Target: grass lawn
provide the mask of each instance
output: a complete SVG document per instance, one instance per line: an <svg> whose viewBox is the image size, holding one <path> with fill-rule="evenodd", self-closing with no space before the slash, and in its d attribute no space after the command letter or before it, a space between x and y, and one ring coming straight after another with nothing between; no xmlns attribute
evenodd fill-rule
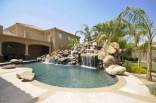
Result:
<svg viewBox="0 0 156 103"><path fill-rule="evenodd" d="M152 69L155 73L156 71L156 63L153 63L152 65Z"/></svg>
<svg viewBox="0 0 156 103"><path fill-rule="evenodd" d="M156 63L152 63L152 71L156 73ZM146 63L141 62L141 66L146 67L147 67ZM133 62L133 63L137 64L137 62Z"/></svg>
<svg viewBox="0 0 156 103"><path fill-rule="evenodd" d="M152 71L155 72L156 72L156 63L152 63ZM146 63L141 63L141 65L146 67Z"/></svg>

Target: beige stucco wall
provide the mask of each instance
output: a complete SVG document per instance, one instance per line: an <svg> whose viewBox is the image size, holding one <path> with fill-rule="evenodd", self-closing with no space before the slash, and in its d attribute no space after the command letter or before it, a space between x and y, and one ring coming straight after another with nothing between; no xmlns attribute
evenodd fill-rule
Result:
<svg viewBox="0 0 156 103"><path fill-rule="evenodd" d="M69 48L68 43L69 45L69 38L75 38L79 39L77 37L71 34L58 29L53 29L50 31L51 37L52 35L53 48L54 50L67 49Z"/></svg>
<svg viewBox="0 0 156 103"><path fill-rule="evenodd" d="M68 49L69 38L75 38L79 39L78 37L72 34L59 29L58 28L54 28L46 30L42 30L34 28L28 27L30 26L25 26L25 25L20 23L16 23L15 25L9 27L7 30L15 34L16 36L25 38L34 40L45 41L50 43L52 50Z"/></svg>
<svg viewBox="0 0 156 103"><path fill-rule="evenodd" d="M67 48L67 42L68 44L67 40L67 37L69 36L64 35L64 33L60 31L56 30L55 35L55 40L56 44L55 45L55 49L63 49Z"/></svg>
<svg viewBox="0 0 156 103"><path fill-rule="evenodd" d="M52 38L51 39L50 31L44 31L45 39L47 42L50 42Z"/></svg>
<svg viewBox="0 0 156 103"><path fill-rule="evenodd" d="M12 35L19 36L21 35L16 34L16 25L12 25L14 26L11 26L8 28L6 30L12 33L14 34Z"/></svg>
<svg viewBox="0 0 156 103"><path fill-rule="evenodd" d="M0 37L0 55L2 55L2 48L1 47L2 43L7 42L14 42L22 44L26 46L26 47L25 51L26 49L25 54L26 56L28 53L28 46L33 45L40 45L49 47L49 52L51 52L51 46L49 42L44 41L40 41L31 39L27 39L25 38L12 36L3 34L1 34Z"/></svg>
<svg viewBox="0 0 156 103"><path fill-rule="evenodd" d="M41 31L31 28L26 27L19 24L17 24L17 28L15 29L17 29L16 33L20 36L27 38L36 40L47 41L47 35L43 33L45 32Z"/></svg>
<svg viewBox="0 0 156 103"><path fill-rule="evenodd" d="M50 47L50 43L49 42L36 40L31 39L27 39L20 37L16 37L3 34L4 35L0 35L0 42L15 42L27 45L41 45L45 46Z"/></svg>
<svg viewBox="0 0 156 103"><path fill-rule="evenodd" d="M55 50L66 49L68 49L69 37L71 38L75 38L79 39L80 38L72 34L56 28L54 28L46 30L39 29L30 25L18 23L15 24L9 27L3 31L3 26L0 30L0 61L2 61L4 60L2 50L3 49L2 47L3 43L8 42L14 42L19 43L25 45L25 49L24 54L26 58L30 56L29 53L29 52L31 52L28 50L32 48L28 48L32 45L40 45L45 46L49 48L48 52L50 53ZM37 51L34 52L36 53L39 51L37 49L33 49L32 51L37 50ZM18 47L17 50L19 49ZM4 33L1 33L2 32Z"/></svg>
<svg viewBox="0 0 156 103"><path fill-rule="evenodd" d="M5 30L11 31L9 32L14 33L14 36L22 37L30 39L38 40L43 41L50 41L48 39L48 37L49 39L48 34L47 35L44 31L35 29L33 28L28 27L21 25L23 24L16 23L15 25L11 26Z"/></svg>

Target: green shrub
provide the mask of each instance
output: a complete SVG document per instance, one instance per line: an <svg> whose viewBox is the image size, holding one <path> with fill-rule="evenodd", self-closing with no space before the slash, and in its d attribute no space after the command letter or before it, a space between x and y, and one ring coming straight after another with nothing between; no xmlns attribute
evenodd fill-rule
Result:
<svg viewBox="0 0 156 103"><path fill-rule="evenodd" d="M71 49L73 49L79 42L77 38L68 38L68 47Z"/></svg>
<svg viewBox="0 0 156 103"><path fill-rule="evenodd" d="M138 65L130 62L129 61L125 61L123 65L124 66L125 66L128 72L141 74L145 74L146 72L146 68L141 66L138 68Z"/></svg>

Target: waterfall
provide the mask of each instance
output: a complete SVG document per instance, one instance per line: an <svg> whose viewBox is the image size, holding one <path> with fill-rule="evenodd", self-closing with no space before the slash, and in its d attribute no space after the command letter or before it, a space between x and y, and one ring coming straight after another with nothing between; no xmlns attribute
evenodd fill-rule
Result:
<svg viewBox="0 0 156 103"><path fill-rule="evenodd" d="M85 54L81 54L81 65L87 66L90 67L97 67L98 62L98 58L97 54L87 53Z"/></svg>

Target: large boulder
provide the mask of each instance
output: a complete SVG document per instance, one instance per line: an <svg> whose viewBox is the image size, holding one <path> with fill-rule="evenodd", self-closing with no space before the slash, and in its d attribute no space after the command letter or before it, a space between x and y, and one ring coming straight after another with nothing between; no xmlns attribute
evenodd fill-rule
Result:
<svg viewBox="0 0 156 103"><path fill-rule="evenodd" d="M108 53L107 52L107 48L104 44L102 48L101 49L101 50L98 51L98 59L103 60Z"/></svg>
<svg viewBox="0 0 156 103"><path fill-rule="evenodd" d="M50 55L48 54L47 53L46 58L50 58Z"/></svg>
<svg viewBox="0 0 156 103"><path fill-rule="evenodd" d="M109 67L105 69L108 74L113 75L123 75L125 73L126 69L125 67L118 65L113 65L109 66Z"/></svg>
<svg viewBox="0 0 156 103"><path fill-rule="evenodd" d="M104 67L107 67L116 63L116 62L115 58L111 55L107 55L103 60Z"/></svg>
<svg viewBox="0 0 156 103"><path fill-rule="evenodd" d="M63 54L61 54L65 57L66 57L71 53L67 50L64 50Z"/></svg>
<svg viewBox="0 0 156 103"><path fill-rule="evenodd" d="M97 46L97 43L95 42L92 43L93 46Z"/></svg>
<svg viewBox="0 0 156 103"><path fill-rule="evenodd" d="M97 46L97 43L95 42L93 42L91 48L95 50Z"/></svg>
<svg viewBox="0 0 156 103"><path fill-rule="evenodd" d="M5 65L0 68L2 69L15 69L16 67L16 65L15 64L11 64L9 65Z"/></svg>
<svg viewBox="0 0 156 103"><path fill-rule="evenodd" d="M109 46L107 50L108 54L114 54L118 51L116 49L111 46Z"/></svg>
<svg viewBox="0 0 156 103"><path fill-rule="evenodd" d="M42 58L41 57L37 57L37 61L42 61Z"/></svg>
<svg viewBox="0 0 156 103"><path fill-rule="evenodd" d="M103 60L105 58L106 54L104 51L99 51L98 54L98 58L99 60Z"/></svg>
<svg viewBox="0 0 156 103"><path fill-rule="evenodd" d="M118 43L116 42L112 42L110 45L114 48L118 50L120 49L120 47Z"/></svg>
<svg viewBox="0 0 156 103"><path fill-rule="evenodd" d="M22 80L23 81L32 81L34 79L35 75L36 74L32 73L32 71L26 71L18 74L16 74L17 78Z"/></svg>
<svg viewBox="0 0 156 103"><path fill-rule="evenodd" d="M119 50L120 48L118 43L114 42L112 42L109 46L107 50L108 53L111 54L116 54Z"/></svg>
<svg viewBox="0 0 156 103"><path fill-rule="evenodd" d="M72 65L76 65L77 63L77 61L75 60L73 60L67 64Z"/></svg>
<svg viewBox="0 0 156 103"><path fill-rule="evenodd" d="M69 58L65 57L61 57L63 58L60 58L56 61L60 64L67 64L69 62Z"/></svg>
<svg viewBox="0 0 156 103"><path fill-rule="evenodd" d="M77 58L79 54L79 52L75 50L73 50L72 52L71 50L71 55L69 55L75 58Z"/></svg>

